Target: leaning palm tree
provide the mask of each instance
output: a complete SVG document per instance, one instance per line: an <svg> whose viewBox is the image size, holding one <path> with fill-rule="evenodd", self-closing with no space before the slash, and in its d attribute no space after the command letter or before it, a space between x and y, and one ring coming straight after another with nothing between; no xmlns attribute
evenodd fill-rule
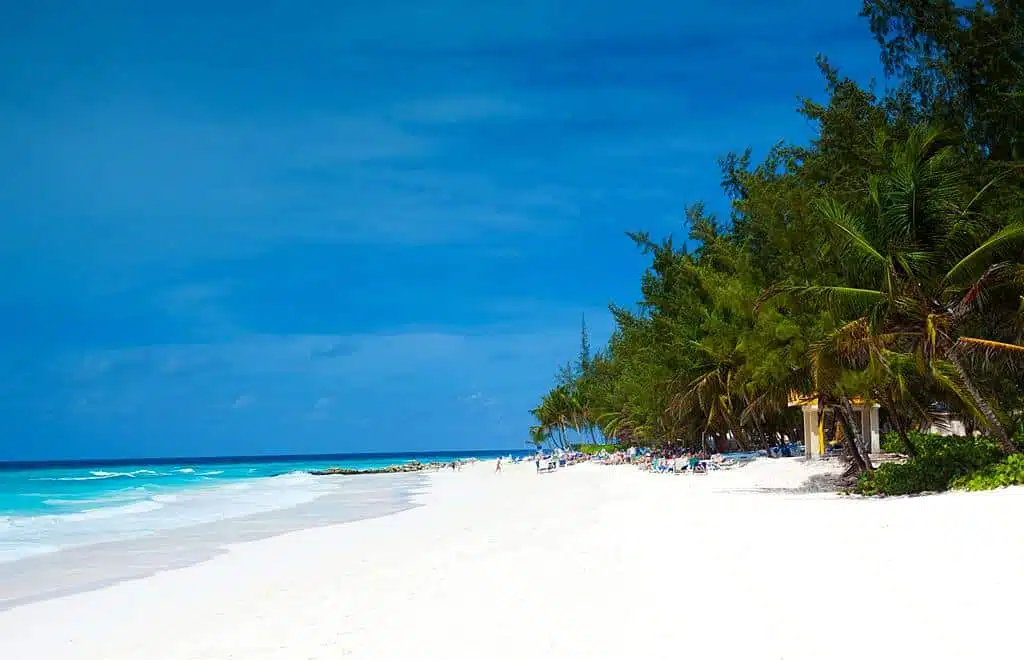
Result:
<svg viewBox="0 0 1024 660"><path fill-rule="evenodd" d="M582 409L577 397L567 386L558 385L544 396L540 405L531 412L538 421L540 427L545 428L547 440L552 442L560 448L566 448L568 444L567 431L571 428L578 432L583 428L584 420Z"/></svg>
<svg viewBox="0 0 1024 660"><path fill-rule="evenodd" d="M718 361L710 361L700 365L699 373L693 378L691 373L686 375L688 381L670 402L670 412L679 420L693 420L709 434L730 434L742 449L746 450L745 432L741 426L736 392L742 386L735 376L736 366L725 359ZM696 346L700 346L700 342L691 342Z"/></svg>
<svg viewBox="0 0 1024 660"><path fill-rule="evenodd" d="M530 427L529 432L530 438L529 442L534 445L539 451L550 438L550 429L544 425L538 424Z"/></svg>
<svg viewBox="0 0 1024 660"><path fill-rule="evenodd" d="M845 326L848 332L864 334L863 341L883 336L892 352L912 355L920 374L959 398L977 414L1007 453L1015 449L994 405L971 376L965 357L999 353L1024 353L1024 345L971 335L988 300L986 294L1007 281L1006 275L1021 267L1019 244L1024 240L1024 222L1007 222L987 216L981 209L982 198L998 183L998 177L976 191L963 180L954 149L940 144L942 132L928 127L916 127L905 142L897 145L883 135L878 141L886 164L884 171L868 180L862 199L848 201L825 195L816 207L830 234L846 269L844 285L788 287L806 299L814 300L853 322Z"/></svg>

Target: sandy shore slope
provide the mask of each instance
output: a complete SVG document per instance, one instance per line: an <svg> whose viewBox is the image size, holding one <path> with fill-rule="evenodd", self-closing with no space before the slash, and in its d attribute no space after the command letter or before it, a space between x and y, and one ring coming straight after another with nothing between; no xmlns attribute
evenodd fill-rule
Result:
<svg viewBox="0 0 1024 660"><path fill-rule="evenodd" d="M813 660L837 658L1002 658L1020 653L1019 606L1024 584L1024 489L881 501L794 492L813 470L798 459L780 459L707 475L647 475L627 466L584 465L538 476L531 465L509 466L498 476L490 464L434 475L422 507L383 518L302 531L233 547L230 553L205 563L90 592L32 604L0 613L0 657L20 660L129 659L365 659L711 658Z"/></svg>

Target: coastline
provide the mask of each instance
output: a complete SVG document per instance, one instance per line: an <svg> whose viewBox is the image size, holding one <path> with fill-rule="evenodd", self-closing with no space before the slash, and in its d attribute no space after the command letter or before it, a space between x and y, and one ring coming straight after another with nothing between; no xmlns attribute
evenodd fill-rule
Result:
<svg viewBox="0 0 1024 660"><path fill-rule="evenodd" d="M225 552L200 563L74 595L27 604L0 612L0 653L6 657L118 658L408 658L412 657L601 658L859 658L867 651L844 627L843 617L855 615L871 634L871 657L997 657L1013 648L1013 612L991 606L1000 595L1024 589L1024 570L1015 558L1024 536L1016 522L1024 511L1024 488L984 493L951 493L929 498L873 500L799 491L806 479L831 467L779 458L707 475L653 475L629 467L584 464L538 476L532 464L507 465L498 476L490 460L453 472L424 473L427 487L409 496L410 507L391 515L288 532L265 539L227 543ZM969 632L978 625L993 632L981 638Z"/></svg>
<svg viewBox="0 0 1024 660"><path fill-rule="evenodd" d="M148 463L133 461L60 461L25 464L0 464L0 565L110 541L142 538L179 528L262 514L298 506L335 493L347 483L346 477L373 474L412 473L501 453L492 450L476 452L294 456L268 456L255 458L155 459ZM317 474L341 475L335 479L320 479Z"/></svg>
<svg viewBox="0 0 1024 660"><path fill-rule="evenodd" d="M429 486L425 477L417 471L360 475L356 482L348 481L344 488L309 502L258 513L164 530L148 536L95 543L0 563L0 612L26 604L72 595L195 565L226 554L234 544L252 542L288 533L394 514L416 506L415 497Z"/></svg>

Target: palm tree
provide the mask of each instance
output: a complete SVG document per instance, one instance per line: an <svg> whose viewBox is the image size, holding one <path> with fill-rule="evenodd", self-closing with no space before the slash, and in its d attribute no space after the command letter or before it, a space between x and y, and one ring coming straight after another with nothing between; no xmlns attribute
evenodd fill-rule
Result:
<svg viewBox="0 0 1024 660"><path fill-rule="evenodd" d="M866 353L870 342L875 341L876 355L884 357L883 350L912 357L920 374L962 400L985 424L1007 453L1015 450L995 408L970 375L964 356L997 353L1024 353L1024 345L969 335L986 303L988 292L1006 283L1006 275L1020 265L1020 251L1015 254L1008 249L1024 238L1024 222L1006 223L986 216L979 208L984 195L999 181L995 179L975 191L962 178L953 147L941 146L942 132L929 127L916 127L903 144L894 144L883 133L877 141L886 165L883 173L869 178L863 199L848 204L828 195L819 202L816 209L829 228L847 271L844 285L791 287L806 299L819 301L840 315L856 319L839 330L833 340L850 345L861 343Z"/></svg>
<svg viewBox="0 0 1024 660"><path fill-rule="evenodd" d="M570 428L578 432L582 431L584 420L583 410L573 391L567 385L559 385L545 395L542 400L541 405L531 411L539 423L539 428L544 430L546 439L553 442L560 448L567 448L568 444L566 432Z"/></svg>
<svg viewBox="0 0 1024 660"><path fill-rule="evenodd" d="M530 437L530 443L534 445L538 450L549 440L550 434L550 430L543 425L538 424L530 427L529 431Z"/></svg>
<svg viewBox="0 0 1024 660"><path fill-rule="evenodd" d="M747 448L746 434L741 425L736 409L738 389L742 387L740 379L736 377L739 359L734 350L717 349L705 341L688 341L689 346L702 358L695 370L696 376L691 371L684 375L689 381L671 402L672 410L679 418L701 420L699 426L707 433L731 434L742 450Z"/></svg>

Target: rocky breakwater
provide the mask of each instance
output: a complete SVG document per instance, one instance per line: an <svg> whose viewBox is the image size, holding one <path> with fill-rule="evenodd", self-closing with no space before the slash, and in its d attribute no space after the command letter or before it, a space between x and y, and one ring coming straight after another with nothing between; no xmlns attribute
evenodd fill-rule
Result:
<svg viewBox="0 0 1024 660"><path fill-rule="evenodd" d="M437 470L452 465L449 463L442 463L438 462L424 463L413 461L413 462L388 466L377 468L354 468L332 467L321 470L311 470L310 474L319 476L330 475L357 475L419 472L427 470Z"/></svg>

